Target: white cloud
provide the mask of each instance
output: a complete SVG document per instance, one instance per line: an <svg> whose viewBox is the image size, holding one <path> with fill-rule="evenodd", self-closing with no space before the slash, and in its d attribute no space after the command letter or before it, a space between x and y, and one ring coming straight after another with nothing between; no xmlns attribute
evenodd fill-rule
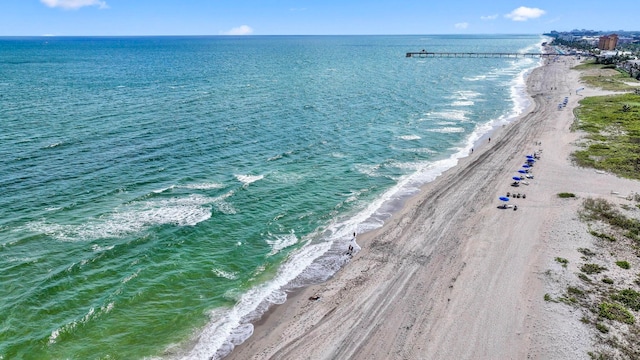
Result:
<svg viewBox="0 0 640 360"><path fill-rule="evenodd" d="M39 0L48 7L55 8L57 7L65 9L78 9L82 7L89 6L96 6L101 9L105 9L109 7L106 2L101 0Z"/></svg>
<svg viewBox="0 0 640 360"><path fill-rule="evenodd" d="M457 29L464 29L468 28L469 24L466 22L461 22L463 23L458 23L454 24L454 27Z"/></svg>
<svg viewBox="0 0 640 360"><path fill-rule="evenodd" d="M481 20L494 20L498 18L499 14L493 14L495 15L484 16L480 16Z"/></svg>
<svg viewBox="0 0 640 360"><path fill-rule="evenodd" d="M530 8L522 6L505 15L506 18L510 18L514 21L526 21L529 19L538 18L547 12L543 10L538 8Z"/></svg>
<svg viewBox="0 0 640 360"><path fill-rule="evenodd" d="M222 35L249 35L253 33L253 29L250 26L246 25L241 25L241 26L230 29L231 30L221 32Z"/></svg>

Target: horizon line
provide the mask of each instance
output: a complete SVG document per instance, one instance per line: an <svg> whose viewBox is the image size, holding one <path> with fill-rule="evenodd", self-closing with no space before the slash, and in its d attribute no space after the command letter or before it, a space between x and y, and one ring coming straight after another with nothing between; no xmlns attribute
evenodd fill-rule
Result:
<svg viewBox="0 0 640 360"><path fill-rule="evenodd" d="M444 35L449 36L453 35L458 36L473 36L477 35L481 36L492 35L490 36L501 35L519 36L522 35L544 35L544 33L436 33L412 34L406 33L408 34L248 34L238 35L216 34L134 34L90 35L57 35L53 34L31 35L4 35L0 34L0 38L39 37L45 38L66 37L250 37L273 36L435 36Z"/></svg>

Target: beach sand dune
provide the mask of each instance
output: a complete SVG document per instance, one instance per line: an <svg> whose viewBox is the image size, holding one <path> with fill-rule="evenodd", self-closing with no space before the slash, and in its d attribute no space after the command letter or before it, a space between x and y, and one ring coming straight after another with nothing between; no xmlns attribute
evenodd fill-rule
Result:
<svg viewBox="0 0 640 360"><path fill-rule="evenodd" d="M567 58L538 67L527 77L528 90L534 101L529 109L519 120L498 129L467 158L425 187L379 230L358 236L362 250L327 283L306 288L291 296L284 305L276 306L255 327L254 334L226 358L233 359L512 359L585 358L590 346L589 330L579 322L580 315L559 307L552 307L542 299L549 281L543 272L555 265L553 259L564 251L576 251L586 234L576 217L579 201L558 199L557 192L572 192L580 196L611 196L613 190L625 194L633 190L634 182L570 165L569 155L579 135L569 131L573 119L572 110L583 96L602 93L588 89L576 97L574 90L580 87L578 73L570 69L575 60ZM535 178L517 188L509 186L527 155L539 150L543 153L534 168ZM526 199L512 199L519 209L498 209L499 199L508 191L526 193ZM568 95L570 99L566 108L559 110L557 106Z"/></svg>

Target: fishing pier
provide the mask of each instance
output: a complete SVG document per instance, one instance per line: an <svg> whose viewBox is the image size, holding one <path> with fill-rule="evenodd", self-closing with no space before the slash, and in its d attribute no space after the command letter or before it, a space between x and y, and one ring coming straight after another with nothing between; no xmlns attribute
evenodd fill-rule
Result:
<svg viewBox="0 0 640 360"><path fill-rule="evenodd" d="M428 52L425 50L418 52L406 52L406 58L414 57L419 58L511 58L532 57L530 58L539 57L544 57L549 58L559 56L576 56L576 54L558 53L519 53L497 52Z"/></svg>

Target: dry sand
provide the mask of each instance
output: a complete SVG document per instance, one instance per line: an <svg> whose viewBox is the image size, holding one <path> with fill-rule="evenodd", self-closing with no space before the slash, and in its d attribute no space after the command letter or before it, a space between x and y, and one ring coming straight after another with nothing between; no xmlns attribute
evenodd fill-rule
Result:
<svg viewBox="0 0 640 360"><path fill-rule="evenodd" d="M604 92L587 89L576 95L574 90L580 87L578 72L569 69L577 62L567 57L534 70L527 79L528 90L534 101L529 111L518 120L497 130L467 158L425 187L379 230L359 236L358 242L362 249L351 262L326 283L304 289L273 310L255 326L254 334L230 354L228 359L584 359L591 348L590 330L580 322L580 311L543 301L543 295L562 287L549 274L562 268L554 259L558 256L573 259L577 248L590 244L585 225L578 221L576 213L581 200L557 198L558 192L572 192L580 197L613 197L612 191L628 195L638 183L571 165L569 157L580 134L569 132L573 117L572 110L581 98ZM518 188L510 187L511 179L524 162L525 155L542 149L542 156L533 169L536 177ZM498 209L499 199L508 191L526 193L526 199L512 199L519 209ZM566 95L570 99L566 109L556 109Z"/></svg>

